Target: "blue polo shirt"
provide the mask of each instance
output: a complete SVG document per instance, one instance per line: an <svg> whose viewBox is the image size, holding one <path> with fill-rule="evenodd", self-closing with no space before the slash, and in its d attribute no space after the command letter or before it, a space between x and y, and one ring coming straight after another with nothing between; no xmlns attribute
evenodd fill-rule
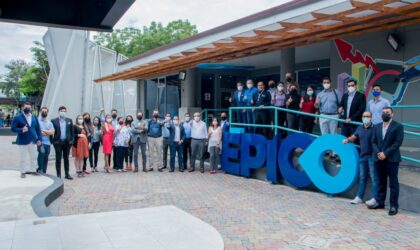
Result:
<svg viewBox="0 0 420 250"><path fill-rule="evenodd" d="M41 118L43 117L38 117L38 119L41 131L42 130L49 130L53 128L53 124L49 120ZM45 145L50 145L50 136L48 136L42 135L41 140L41 142Z"/></svg>
<svg viewBox="0 0 420 250"><path fill-rule="evenodd" d="M373 134L373 126L372 124L367 128L363 125L358 126L354 134L359 140L360 144L360 155L361 157L371 155L373 154L373 150L371 141Z"/></svg>

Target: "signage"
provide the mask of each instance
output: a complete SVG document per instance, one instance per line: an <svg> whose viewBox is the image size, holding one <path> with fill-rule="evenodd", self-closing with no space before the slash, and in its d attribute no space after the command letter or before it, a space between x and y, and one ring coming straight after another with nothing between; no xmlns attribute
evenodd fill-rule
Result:
<svg viewBox="0 0 420 250"><path fill-rule="evenodd" d="M247 177L251 177L253 170L266 166L266 179L272 182L278 182L281 176L289 183L297 188L305 188L312 184L322 191L329 194L334 194L341 193L352 187L357 177L359 156L354 144L341 144L345 137L337 134L323 135L317 138L308 134L300 133L295 133L290 135L282 141L280 134L270 140L266 139L263 135L256 134L223 133L222 167L226 173ZM341 166L337 175L332 176L325 170L323 162L325 153L333 149L341 158ZM304 150L298 161L304 171L299 171L293 162L293 156L295 148L300 148Z"/></svg>

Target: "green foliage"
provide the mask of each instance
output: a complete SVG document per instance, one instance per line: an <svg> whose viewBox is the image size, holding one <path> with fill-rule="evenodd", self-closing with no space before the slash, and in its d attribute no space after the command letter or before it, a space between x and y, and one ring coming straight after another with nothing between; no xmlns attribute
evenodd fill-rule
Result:
<svg viewBox="0 0 420 250"><path fill-rule="evenodd" d="M177 20L169 23L165 26L158 22L152 22L149 27L143 27L143 29L131 28L118 29L111 33L100 33L93 38L95 42L100 45L116 51L126 56L131 57L170 43L186 38L198 33L196 26L191 24L188 20Z"/></svg>
<svg viewBox="0 0 420 250"><path fill-rule="evenodd" d="M19 98L20 94L20 82L22 78L29 66L28 65L24 60L19 59L17 60L12 60L7 64L5 66L9 72L2 76L2 82L0 86L1 91L8 97L10 97Z"/></svg>

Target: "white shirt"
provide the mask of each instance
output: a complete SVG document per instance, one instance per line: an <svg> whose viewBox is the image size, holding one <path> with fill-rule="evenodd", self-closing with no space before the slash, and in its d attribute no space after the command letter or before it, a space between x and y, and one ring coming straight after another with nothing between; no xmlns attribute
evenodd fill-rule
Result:
<svg viewBox="0 0 420 250"><path fill-rule="evenodd" d="M202 121L196 122L195 119L192 123L191 136L193 139L207 139L208 135L207 132L207 128L206 124Z"/></svg>
<svg viewBox="0 0 420 250"><path fill-rule="evenodd" d="M177 126L174 125L175 129L174 142L179 142L180 140L180 129L179 125Z"/></svg>
<svg viewBox="0 0 420 250"><path fill-rule="evenodd" d="M383 122L382 132L382 136L384 140L385 137L390 124L392 121L392 119L391 119L386 127L384 123Z"/></svg>
<svg viewBox="0 0 420 250"><path fill-rule="evenodd" d="M27 114L29 115L25 115L25 117L29 126L30 127L31 127L32 119L32 114Z"/></svg>

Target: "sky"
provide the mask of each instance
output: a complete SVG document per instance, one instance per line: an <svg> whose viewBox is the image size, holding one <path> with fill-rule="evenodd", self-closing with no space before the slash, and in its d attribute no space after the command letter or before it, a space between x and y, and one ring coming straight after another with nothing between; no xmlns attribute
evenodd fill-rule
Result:
<svg viewBox="0 0 420 250"><path fill-rule="evenodd" d="M229 22L290 1L290 0L210 0L186 0L182 1L176 0L137 0L118 22L114 28L134 27L141 28L148 25L153 21L161 22L165 25L171 21L181 19L185 20L188 19L193 24L197 26L199 33ZM7 70L3 67L12 59L23 59L31 63L31 55L29 50L34 40L42 41L42 37L47 30L47 27L7 23L0 22L0 75L4 74Z"/></svg>

